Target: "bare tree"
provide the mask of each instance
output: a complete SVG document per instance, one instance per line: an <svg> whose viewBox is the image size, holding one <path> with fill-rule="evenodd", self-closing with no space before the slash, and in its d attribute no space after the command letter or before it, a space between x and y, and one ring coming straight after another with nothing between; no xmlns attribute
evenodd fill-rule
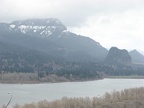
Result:
<svg viewBox="0 0 144 108"><path fill-rule="evenodd" d="M7 108L10 103L12 99L12 93L11 96L6 106L4 107ZM10 94L9 92L8 94Z"/></svg>

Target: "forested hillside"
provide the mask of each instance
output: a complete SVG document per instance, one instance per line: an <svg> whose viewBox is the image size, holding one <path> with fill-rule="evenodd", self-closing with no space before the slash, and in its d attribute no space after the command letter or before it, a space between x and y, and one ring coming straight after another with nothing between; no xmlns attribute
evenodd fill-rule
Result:
<svg viewBox="0 0 144 108"><path fill-rule="evenodd" d="M125 49L122 50L115 47L112 47L109 51L94 40L88 37L84 36L78 35L67 30L67 29L58 19L52 18L48 18L44 19L30 19L18 21L14 21L10 23L0 23L0 82L6 83L18 83L20 79L22 82L31 82L29 83L38 82L50 82L73 81L82 81L100 79L109 76L135 76L133 75L144 76L144 65L140 63L134 64L133 65L133 61L139 61L143 56L138 53L134 54L131 51L130 53ZM28 73L26 78L25 73Z"/></svg>

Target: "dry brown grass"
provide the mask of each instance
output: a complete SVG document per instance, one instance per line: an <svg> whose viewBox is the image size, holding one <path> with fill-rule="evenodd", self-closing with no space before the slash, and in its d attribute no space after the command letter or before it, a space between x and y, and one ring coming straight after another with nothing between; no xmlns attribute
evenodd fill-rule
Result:
<svg viewBox="0 0 144 108"><path fill-rule="evenodd" d="M116 91L115 91L111 93L107 93L102 97L98 98L98 97L91 98L85 97L87 98L69 98L65 97L60 100L57 100L50 102L46 100L41 101L37 103L26 104L22 106L18 105L18 104L13 107L14 108L144 108L144 88L142 87L143 88L126 89L120 92Z"/></svg>
<svg viewBox="0 0 144 108"><path fill-rule="evenodd" d="M41 78L39 78L37 73L19 73L13 72L15 73L8 73L0 74L0 83L14 83L12 84L18 83L22 83L26 84L33 83L31 84L37 83L48 82L52 83L59 82L65 82L70 81L64 77L61 77L54 74L51 74L47 76L45 76Z"/></svg>

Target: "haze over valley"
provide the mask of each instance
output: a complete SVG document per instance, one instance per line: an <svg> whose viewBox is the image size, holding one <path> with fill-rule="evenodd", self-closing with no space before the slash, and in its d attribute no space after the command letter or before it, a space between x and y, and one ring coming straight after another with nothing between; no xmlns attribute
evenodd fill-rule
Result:
<svg viewBox="0 0 144 108"><path fill-rule="evenodd" d="M0 23L0 29L1 59L1 67L0 65L1 73L1 82L20 82L18 81L14 81L13 77L16 75L19 81L20 74L15 73L30 73L29 77L34 77L30 80L28 77L28 81L25 81L27 78L23 78L22 82L41 82L46 81L50 82L69 81L78 81L100 79L106 76L124 76L144 75L143 68L144 70L144 56L137 51L138 50L133 50L129 52L125 49L121 50L115 47L111 47L109 51L105 48L98 42L88 37L78 35L67 30L67 28L59 19L53 18L46 18L42 19L30 19L14 21L10 23ZM49 77L54 77L54 81L52 78ZM10 73L15 75L9 75Z"/></svg>
<svg viewBox="0 0 144 108"><path fill-rule="evenodd" d="M0 91L0 107L5 108L86 108L144 108L144 90L143 86L144 82L144 34L143 30L144 26L144 0L0 0Z"/></svg>

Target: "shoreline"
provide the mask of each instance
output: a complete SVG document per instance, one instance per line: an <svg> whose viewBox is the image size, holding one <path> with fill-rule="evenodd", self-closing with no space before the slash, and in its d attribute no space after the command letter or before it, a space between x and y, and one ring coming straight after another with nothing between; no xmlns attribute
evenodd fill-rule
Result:
<svg viewBox="0 0 144 108"><path fill-rule="evenodd" d="M70 81L72 80L67 81L63 81L57 82L59 81L54 82L50 82L44 81L46 82L40 81L33 81L35 82L28 81L20 82L22 83L17 82L13 83L14 82L7 82L9 81L1 82L0 80L0 84L48 84L57 83L61 83L74 82L82 82L95 81L102 80L106 78L100 78L102 79L98 78L100 79L87 80L80 80Z"/></svg>
<svg viewBox="0 0 144 108"><path fill-rule="evenodd" d="M124 89L120 91L107 92L104 94L102 98L100 97L76 97L71 98L67 97L63 97L60 99L55 100L53 101L43 100L36 102L27 103L23 104L18 104L20 103L15 104L12 108L16 108L14 107L21 108L29 108L27 107L34 108L38 107L42 108L44 107L47 108L53 108L57 107L65 108L65 105L67 105L67 107L71 107L72 106L74 108L82 107L83 108L95 108L96 106L100 108L108 107L109 108L125 108L123 107L130 108L143 108L144 106L144 95L142 95L144 92L144 88L142 87L138 87L140 88L136 88ZM4 104L3 106L5 106ZM131 95L132 94L134 95Z"/></svg>
<svg viewBox="0 0 144 108"><path fill-rule="evenodd" d="M108 77L100 78L93 79L79 80L73 80L67 79L67 81L53 81L55 82L47 81L23 81L21 82L17 81L13 82L9 81L1 81L0 79L0 84L44 84L48 83L46 84L56 83L60 83L75 82L81 82L96 81L106 79L144 79L144 76L106 76Z"/></svg>
<svg viewBox="0 0 144 108"><path fill-rule="evenodd" d="M144 76L109 76L107 77L104 78L117 79L144 79Z"/></svg>
<svg viewBox="0 0 144 108"><path fill-rule="evenodd" d="M107 92L111 93L113 91L119 91L123 89L136 88L143 87L143 79L136 79L138 80L132 79L124 79L126 80L120 79L110 79L104 78L106 79L93 81L81 82L67 82L63 83L43 84L22 84L24 85L16 84L12 85L12 84L9 85L5 84L7 85L0 84L3 91L2 95L2 99L6 98L5 100L7 101L9 98L11 96L6 94L9 93L10 93L15 97L11 105L14 105L20 98L22 101L23 102L18 102L18 104L31 103L32 101L30 100L33 100L33 102L39 101L45 99L52 101L59 99L66 96L69 97L89 97L98 96L98 97L102 96ZM5 101L3 99L2 105ZM40 98L38 99L34 98L36 97Z"/></svg>

